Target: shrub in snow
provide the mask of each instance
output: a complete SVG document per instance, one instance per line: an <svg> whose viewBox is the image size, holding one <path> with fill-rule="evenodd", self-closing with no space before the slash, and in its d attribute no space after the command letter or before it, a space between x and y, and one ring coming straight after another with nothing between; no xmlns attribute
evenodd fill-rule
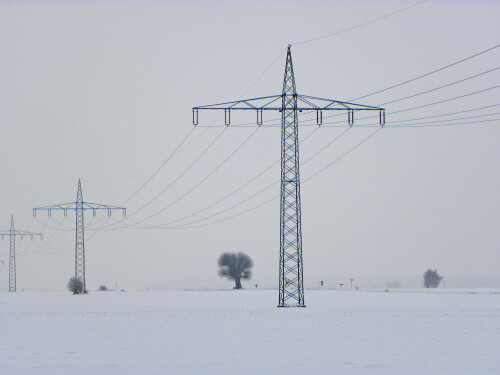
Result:
<svg viewBox="0 0 500 375"><path fill-rule="evenodd" d="M424 283L425 288L437 288L442 280L442 276L439 275L436 270L433 270L429 268L423 275Z"/></svg>
<svg viewBox="0 0 500 375"><path fill-rule="evenodd" d="M253 262L249 256L243 252L233 253L226 252L220 255L218 259L218 266L220 267L218 272L220 277L225 277L231 280L235 280L235 285L234 289L241 289L241 279L250 279L252 274L250 268L254 267L253 266Z"/></svg>
<svg viewBox="0 0 500 375"><path fill-rule="evenodd" d="M104 285L102 285L99 287L99 291L106 291L109 289Z"/></svg>
<svg viewBox="0 0 500 375"><path fill-rule="evenodd" d="M71 277L67 285L68 290L69 290L75 294L79 294L83 292L83 283L81 279L75 277Z"/></svg>

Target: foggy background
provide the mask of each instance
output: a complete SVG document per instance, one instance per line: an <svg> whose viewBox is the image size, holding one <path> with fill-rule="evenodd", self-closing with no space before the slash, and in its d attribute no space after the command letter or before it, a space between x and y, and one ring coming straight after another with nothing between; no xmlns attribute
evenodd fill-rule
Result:
<svg viewBox="0 0 500 375"><path fill-rule="evenodd" d="M411 5L417 1L84 1L0 1L0 230L8 230L12 213L17 229L44 233L44 240L17 240L17 290L62 290L74 272L74 212L31 215L34 207L75 201L78 178L82 178L83 200L119 206L130 198L165 161L192 128L192 106L281 93L286 49L291 42L297 93L347 101L398 84L498 45L500 3L496 1L428 1L391 16L329 37L301 43L373 20ZM429 267L436 268L450 287L500 286L499 185L499 107L419 120L415 119L499 104L498 88L439 104L390 115L395 112L498 86L499 70L448 87L386 105L388 126L302 186L302 220L305 287L315 288L322 279L330 288L354 278L360 287L385 286L385 281L400 280L403 287L419 287L422 273ZM254 277L244 288L277 286L279 251L279 199L244 213L280 193L278 184L232 209L228 209L279 179L279 163L229 198L192 217L168 224L205 208L246 183L280 157L280 127L260 128L226 163L177 203L170 205L207 176L256 129L229 127L187 172L178 178L223 130L223 118L200 112L200 128L196 128L178 151L140 192L126 203L128 218L121 222L121 211L106 219L106 213L86 212L86 278L89 291L103 284L121 289L232 288L232 282L217 277L216 258L224 251L244 251L254 259ZM374 106L429 90L496 68L500 55L498 48L441 72L354 102ZM377 128L356 126L375 122L361 119L343 136L300 169L303 181L366 139ZM301 161L306 160L347 128L347 114L341 127L320 127L300 147ZM0 291L8 290L8 236L0 242ZM317 128L306 122L298 131L301 140ZM466 124L445 126L388 127L392 124ZM174 181L173 185L144 209L140 209ZM133 224L169 206L166 210L140 224ZM264 120L279 119L279 114L264 113Z"/></svg>

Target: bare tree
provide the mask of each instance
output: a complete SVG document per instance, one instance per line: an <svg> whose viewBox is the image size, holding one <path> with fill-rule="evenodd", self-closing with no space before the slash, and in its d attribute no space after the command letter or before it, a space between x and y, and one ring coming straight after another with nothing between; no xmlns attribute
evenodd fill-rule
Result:
<svg viewBox="0 0 500 375"><path fill-rule="evenodd" d="M71 277L67 285L68 290L69 290L75 294L79 294L83 292L83 283L81 279L80 278L72 277Z"/></svg>
<svg viewBox="0 0 500 375"><path fill-rule="evenodd" d="M241 279L250 279L252 275L250 268L254 267L253 266L253 262L249 256L243 252L233 253L226 252L220 255L218 259L218 266L220 267L218 272L220 277L225 277L231 280L235 280L235 285L234 289L241 289Z"/></svg>
<svg viewBox="0 0 500 375"><path fill-rule="evenodd" d="M423 279L425 288L437 288L439 285L443 277L438 274L436 270L433 270L429 268L423 275Z"/></svg>

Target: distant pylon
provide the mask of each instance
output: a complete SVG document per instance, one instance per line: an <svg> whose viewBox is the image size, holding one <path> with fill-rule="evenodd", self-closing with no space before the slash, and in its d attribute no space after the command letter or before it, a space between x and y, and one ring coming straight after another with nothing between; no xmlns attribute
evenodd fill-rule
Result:
<svg viewBox="0 0 500 375"><path fill-rule="evenodd" d="M85 257L84 234L84 221L83 198L81 186L81 181L79 178L78 185L76 204L76 211L75 252L75 278L79 279L83 281L83 290L86 291L85 270Z"/></svg>
<svg viewBox="0 0 500 375"><path fill-rule="evenodd" d="M358 111L373 111L378 112L380 125L383 126L385 122L385 108L369 106L329 99L297 94L291 54L291 45L287 49L287 53L282 94L202 106L193 107L193 124L198 126L199 110L224 110L225 126L231 126L231 112L239 110L256 110L256 125L263 126L263 111L281 111L281 180L280 203L280 254L279 277L279 300L278 307L305 307L303 280L301 210L299 161L298 112L311 112L316 114L316 122L318 126L322 126L323 116L323 111L347 111L347 124L352 127L354 123L354 113ZM280 106L276 105L281 102Z"/></svg>
<svg viewBox="0 0 500 375"><path fill-rule="evenodd" d="M29 235L32 240L35 235L41 238L44 236L40 233L22 231L15 230L13 214L11 220L10 230L6 231L0 231L0 235L4 238L4 236L9 236L10 238L9 268L9 292L16 292L17 287L16 272L16 261L15 246L16 244L15 237L20 235L22 239L25 235Z"/></svg>
<svg viewBox="0 0 500 375"><path fill-rule="evenodd" d="M68 210L75 211L76 215L75 232L75 278L81 281L83 286L83 292L87 292L86 286L85 267L84 215L84 211L88 210L92 210L95 218L97 210L107 210L109 216L111 216L111 212L115 210L122 210L125 217L126 213L126 208L114 206L84 202L81 185L81 181L79 178L77 193L77 197L75 202L61 204L35 208L33 210L33 214L35 217L38 210L46 210L50 218L52 210L64 210L64 216L66 216Z"/></svg>

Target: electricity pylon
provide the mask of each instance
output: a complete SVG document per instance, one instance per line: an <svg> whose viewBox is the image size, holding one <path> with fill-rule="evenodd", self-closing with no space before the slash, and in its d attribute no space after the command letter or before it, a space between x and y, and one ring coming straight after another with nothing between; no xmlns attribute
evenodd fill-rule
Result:
<svg viewBox="0 0 500 375"><path fill-rule="evenodd" d="M222 103L211 105L198 106L193 108L193 125L198 125L199 110L224 110L225 120L225 125L229 126L231 122L231 111L240 110L252 110L256 112L258 126L263 125L263 111L279 111L281 115L281 182L280 205L280 254L279 277L279 300L278 307L305 307L303 279L301 214L298 127L298 113L305 111L315 111L317 125L322 125L323 111L346 111L349 126L354 125L354 113L358 111L374 111L378 112L381 127L385 122L385 109L378 107L374 107L335 100L297 94L291 52L291 46L288 45L282 94Z"/></svg>
<svg viewBox="0 0 500 375"><path fill-rule="evenodd" d="M52 210L64 210L64 216L67 216L67 210L75 211L76 215L75 238L75 278L81 281L83 286L83 292L86 293L85 264L84 221L84 211L91 210L93 211L93 215L95 218L97 210L107 210L108 216L111 216L112 211L117 210L122 210L125 217L126 213L126 209L122 207L112 206L101 204L91 203L83 201L81 182L79 178L76 202L67 203L35 208L33 210L33 214L35 217L38 210L46 210L50 218Z"/></svg>
<svg viewBox="0 0 500 375"><path fill-rule="evenodd" d="M10 236L10 243L9 266L9 292L16 292L16 269L15 246L15 237L19 235L22 239L25 236L30 236L32 240L34 236L40 236L41 239L44 236L40 233L24 231L15 230L13 214L11 217L11 223L10 230L4 231L0 231L0 235L2 236L2 240L6 236Z"/></svg>

